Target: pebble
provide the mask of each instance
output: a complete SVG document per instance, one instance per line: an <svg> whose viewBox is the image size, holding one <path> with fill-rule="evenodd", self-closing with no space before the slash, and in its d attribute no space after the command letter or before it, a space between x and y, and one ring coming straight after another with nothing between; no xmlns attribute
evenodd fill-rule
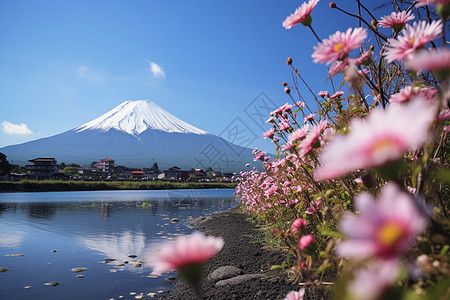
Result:
<svg viewBox="0 0 450 300"><path fill-rule="evenodd" d="M147 294L147 296L154 297L156 296L156 293L153 293L151 292Z"/></svg>
<svg viewBox="0 0 450 300"><path fill-rule="evenodd" d="M55 281L51 281L53 282L45 283L45 285L50 286L55 286L59 285L59 282Z"/></svg>
<svg viewBox="0 0 450 300"><path fill-rule="evenodd" d="M138 256L136 255L128 255L128 257L132 258L136 258Z"/></svg>
<svg viewBox="0 0 450 300"><path fill-rule="evenodd" d="M87 270L87 268L81 267L75 267L77 268L72 268L71 271L76 272L81 272L85 270Z"/></svg>
<svg viewBox="0 0 450 300"><path fill-rule="evenodd" d="M9 269L5 267L0 267L0 273L7 272Z"/></svg>
<svg viewBox="0 0 450 300"><path fill-rule="evenodd" d="M78 278L84 278L86 276L84 275L80 275L82 274L75 276Z"/></svg>
<svg viewBox="0 0 450 300"><path fill-rule="evenodd" d="M53 250L50 252L61 252L61 250Z"/></svg>
<svg viewBox="0 0 450 300"><path fill-rule="evenodd" d="M109 272L114 273L118 271L116 270L113 269L109 270Z"/></svg>
<svg viewBox="0 0 450 300"><path fill-rule="evenodd" d="M138 293L134 292L130 292L130 295L136 295Z"/></svg>
<svg viewBox="0 0 450 300"><path fill-rule="evenodd" d="M31 288L31 286L26 286L23 288L27 289Z"/></svg>
<svg viewBox="0 0 450 300"><path fill-rule="evenodd" d="M140 267L143 265L140 263L135 263L134 266L136 267Z"/></svg>
<svg viewBox="0 0 450 300"><path fill-rule="evenodd" d="M23 254L6 254L5 256L16 257L20 257L25 255Z"/></svg>
<svg viewBox="0 0 450 300"><path fill-rule="evenodd" d="M172 218L171 221L172 223L176 223L180 221L179 220L178 218Z"/></svg>

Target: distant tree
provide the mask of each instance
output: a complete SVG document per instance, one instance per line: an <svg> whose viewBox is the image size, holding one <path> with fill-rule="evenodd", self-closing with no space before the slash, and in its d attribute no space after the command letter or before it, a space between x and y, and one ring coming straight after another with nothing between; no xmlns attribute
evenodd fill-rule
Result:
<svg viewBox="0 0 450 300"><path fill-rule="evenodd" d="M206 172L212 172L213 171L212 167L209 166L205 171Z"/></svg>
<svg viewBox="0 0 450 300"><path fill-rule="evenodd" d="M76 168L80 168L81 166L79 164L75 164L74 163L70 164L70 167Z"/></svg>
<svg viewBox="0 0 450 300"><path fill-rule="evenodd" d="M67 165L63 162L59 165L59 169L63 170L66 166Z"/></svg>
<svg viewBox="0 0 450 300"><path fill-rule="evenodd" d="M90 168L95 168L95 165L100 162L96 161L93 161L92 163L91 161Z"/></svg>
<svg viewBox="0 0 450 300"><path fill-rule="evenodd" d="M63 173L66 174L68 174L73 175L77 173L77 170L73 167L71 166L67 166L69 167L65 167L63 170Z"/></svg>
<svg viewBox="0 0 450 300"><path fill-rule="evenodd" d="M160 170L159 169L157 162L154 162L153 167L152 165L152 169L156 170Z"/></svg>
<svg viewBox="0 0 450 300"><path fill-rule="evenodd" d="M5 175L10 173L12 169L12 167L9 163L7 159L6 160L7 156L5 154L0 152L0 175Z"/></svg>
<svg viewBox="0 0 450 300"><path fill-rule="evenodd" d="M16 174L26 174L26 169L22 167L14 167L11 171L11 173Z"/></svg>

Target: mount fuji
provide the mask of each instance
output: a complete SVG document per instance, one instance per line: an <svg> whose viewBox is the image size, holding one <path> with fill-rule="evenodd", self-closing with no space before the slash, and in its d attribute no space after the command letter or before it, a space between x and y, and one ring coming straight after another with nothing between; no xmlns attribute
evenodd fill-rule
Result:
<svg viewBox="0 0 450 300"><path fill-rule="evenodd" d="M92 162L106 158L110 158L116 161L116 165L122 165L130 167L150 167L156 161L161 169L177 166L183 169L212 167L213 169L227 172L243 170L247 162L251 162L253 158L251 149L242 147L229 142L222 138L195 127L174 116L153 102L146 100L126 101L103 115L74 129L53 136L15 145L3 147L0 151L6 154L11 163L24 165L28 160L40 157L54 157L58 162L75 163L82 165L88 165Z"/></svg>

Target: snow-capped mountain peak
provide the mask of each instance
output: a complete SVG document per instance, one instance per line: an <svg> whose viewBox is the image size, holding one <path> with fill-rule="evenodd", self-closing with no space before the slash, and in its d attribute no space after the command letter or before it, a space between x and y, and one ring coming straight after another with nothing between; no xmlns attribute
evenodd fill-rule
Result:
<svg viewBox="0 0 450 300"><path fill-rule="evenodd" d="M105 131L113 129L125 132L132 135L138 135L148 129L153 129L167 132L182 133L191 133L203 135L208 133L185 122L171 114L153 102L146 100L140 100L136 101L126 101L99 117L74 129L78 133L89 129Z"/></svg>

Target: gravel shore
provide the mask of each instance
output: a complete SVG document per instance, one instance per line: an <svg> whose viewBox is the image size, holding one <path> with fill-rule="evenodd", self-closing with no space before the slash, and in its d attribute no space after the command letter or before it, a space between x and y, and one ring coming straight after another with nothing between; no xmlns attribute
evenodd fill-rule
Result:
<svg viewBox="0 0 450 300"><path fill-rule="evenodd" d="M285 260L286 254L281 251L271 251L263 248L261 244L255 242L254 238L257 233L257 229L253 223L247 220L248 216L239 212L236 208L229 211L219 213L212 216L199 218L193 221L193 227L208 235L219 236L223 238L225 242L223 249L206 264L206 278L203 282L203 299L284 299L287 293L293 290L299 290L301 286L288 282L286 273L270 270L271 265L280 264ZM198 299L191 286L179 279L169 297L163 297L159 299ZM320 299L320 297L308 295L304 299Z"/></svg>

